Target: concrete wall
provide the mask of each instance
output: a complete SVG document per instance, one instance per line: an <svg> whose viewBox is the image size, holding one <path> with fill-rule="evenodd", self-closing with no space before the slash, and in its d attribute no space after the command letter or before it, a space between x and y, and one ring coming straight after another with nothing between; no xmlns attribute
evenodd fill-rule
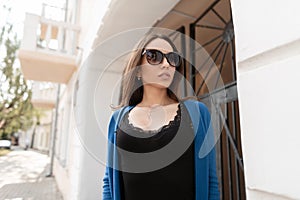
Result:
<svg viewBox="0 0 300 200"><path fill-rule="evenodd" d="M48 153L49 151L50 138L51 130L51 123L47 123L49 124L45 124L37 126L35 130L34 144L34 148Z"/></svg>
<svg viewBox="0 0 300 200"><path fill-rule="evenodd" d="M247 199L300 199L299 183L300 173L300 161L297 157L300 150L300 137L298 127L298 116L300 109L298 102L300 95L298 87L300 83L299 75L300 71L300 22L299 1L293 0L282 1L276 0L249 0L243 1L231 0L236 39L237 67L238 74L237 81L240 109L241 125L247 195Z"/></svg>
<svg viewBox="0 0 300 200"><path fill-rule="evenodd" d="M90 52L94 41L97 36L97 32L102 23L102 19L104 15L111 0L74 0L72 1L77 1L78 5L77 5L79 9L78 8L77 22L80 26L81 27L81 31L79 41L79 47L82 48L83 52L83 60L85 60L87 56L88 56Z"/></svg>
<svg viewBox="0 0 300 200"><path fill-rule="evenodd" d="M100 64L98 54L91 54L86 63L83 65L78 78L79 86L76 91L76 103L74 107L74 115L76 126L76 134L80 141L79 160L79 180L78 195L77 199L99 199L102 194L102 181L104 173L106 159L107 131L107 126L109 118L112 112L110 108L112 96L113 87L120 77L120 73L105 71L105 69L97 68ZM117 89L115 95L118 96L118 91Z"/></svg>
<svg viewBox="0 0 300 200"><path fill-rule="evenodd" d="M55 144L55 154L54 165L53 169L55 178L58 186L65 200L77 199L79 191L78 187L80 174L79 169L79 164L81 160L79 156L81 148L81 145L76 132L76 127L73 112L73 94L77 76L78 70L73 76L67 85L61 85L60 102L59 101L58 115L57 130Z"/></svg>
<svg viewBox="0 0 300 200"><path fill-rule="evenodd" d="M83 166L96 166L97 169L97 164L88 162L84 163L83 157L87 157L84 146L81 141L81 137L78 133L77 125L80 123L74 117L73 97L74 89L76 86L76 80L81 71L81 65L79 69L75 72L70 80L66 85L62 85L60 98L56 142L54 165L54 173L57 184L62 193L65 200L88 199L97 199L96 195L100 196L100 191L97 192L100 181L98 179L98 184L92 180L88 183L85 181L84 185L81 184L85 169ZM100 9L105 9L98 4L104 1L96 0L69 0L69 8L71 9L68 14L72 14L72 21L77 24L80 25L81 29L78 46L86 53L89 53L88 47L95 37L92 33L97 31L100 16L104 14ZM87 171L91 173L97 171L96 169ZM75 12L78 15L74 18Z"/></svg>
<svg viewBox="0 0 300 200"><path fill-rule="evenodd" d="M25 148L27 144L29 148L32 146L32 148L41 151L45 153L49 153L50 145L51 128L52 118L52 110L42 110L42 115L40 119L40 124L35 126L33 126L28 130L24 132L25 131L21 131L17 134L19 134L19 141L18 139L19 145L23 148Z"/></svg>

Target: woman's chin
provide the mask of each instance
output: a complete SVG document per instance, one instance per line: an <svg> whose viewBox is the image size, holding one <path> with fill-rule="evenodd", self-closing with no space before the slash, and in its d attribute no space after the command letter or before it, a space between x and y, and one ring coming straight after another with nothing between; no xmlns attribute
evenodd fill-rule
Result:
<svg viewBox="0 0 300 200"><path fill-rule="evenodd" d="M147 83L143 85L146 85L154 87L161 89L167 89L170 85L172 83L168 82L158 82L154 83Z"/></svg>

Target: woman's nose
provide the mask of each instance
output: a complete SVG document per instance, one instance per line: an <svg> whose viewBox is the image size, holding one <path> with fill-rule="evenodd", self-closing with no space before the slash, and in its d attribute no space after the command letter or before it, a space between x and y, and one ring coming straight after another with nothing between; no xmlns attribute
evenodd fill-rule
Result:
<svg viewBox="0 0 300 200"><path fill-rule="evenodd" d="M167 57L164 57L162 63L161 64L161 68L167 68L167 70L170 66L166 58Z"/></svg>

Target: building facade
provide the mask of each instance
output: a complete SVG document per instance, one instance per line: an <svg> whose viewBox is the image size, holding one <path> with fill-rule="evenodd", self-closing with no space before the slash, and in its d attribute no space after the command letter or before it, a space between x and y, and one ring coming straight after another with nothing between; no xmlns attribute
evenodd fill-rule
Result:
<svg viewBox="0 0 300 200"><path fill-rule="evenodd" d="M184 76L199 99L207 104L214 117L214 128L218 134L217 153L218 174L222 199L300 199L300 194L297 188L300 175L300 162L296 159L300 146L300 137L297 133L297 115L300 109L296 102L300 95L296 92L299 81L297 75L299 71L300 27L298 8L299 4L296 0L280 1L267 0L263 2L256 0L249 1L227 0L166 0L162 1L122 0L101 1L97 0L68 0L64 11L61 19L46 17L46 8L41 16L28 14L25 22L24 37L19 53L19 57L25 78L37 81L45 81L60 84L54 117L52 133L54 157L53 172L58 185L65 199L100 199L102 191L102 180L105 168L107 123L111 114L110 104L118 102L120 80L125 56L134 40L152 28L172 30L170 36L190 61L186 63ZM197 55L198 50L197 45L203 46L209 57L209 62L202 63L203 59ZM192 94L190 90L186 89L186 95ZM197 44L190 42L189 38L193 39ZM127 43L123 41L128 37Z"/></svg>

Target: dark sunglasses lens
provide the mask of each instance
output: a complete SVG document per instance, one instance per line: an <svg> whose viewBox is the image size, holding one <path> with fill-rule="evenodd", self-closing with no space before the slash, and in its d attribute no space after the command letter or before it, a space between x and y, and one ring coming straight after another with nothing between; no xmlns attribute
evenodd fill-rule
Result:
<svg viewBox="0 0 300 200"><path fill-rule="evenodd" d="M163 57L162 53L156 50L148 50L146 53L146 58L149 63L155 65L160 64L163 58Z"/></svg>
<svg viewBox="0 0 300 200"><path fill-rule="evenodd" d="M166 56L169 63L171 65L174 67L179 67L181 63L181 59L180 55L179 55L176 53L172 52L172 53L167 54L167 56Z"/></svg>

